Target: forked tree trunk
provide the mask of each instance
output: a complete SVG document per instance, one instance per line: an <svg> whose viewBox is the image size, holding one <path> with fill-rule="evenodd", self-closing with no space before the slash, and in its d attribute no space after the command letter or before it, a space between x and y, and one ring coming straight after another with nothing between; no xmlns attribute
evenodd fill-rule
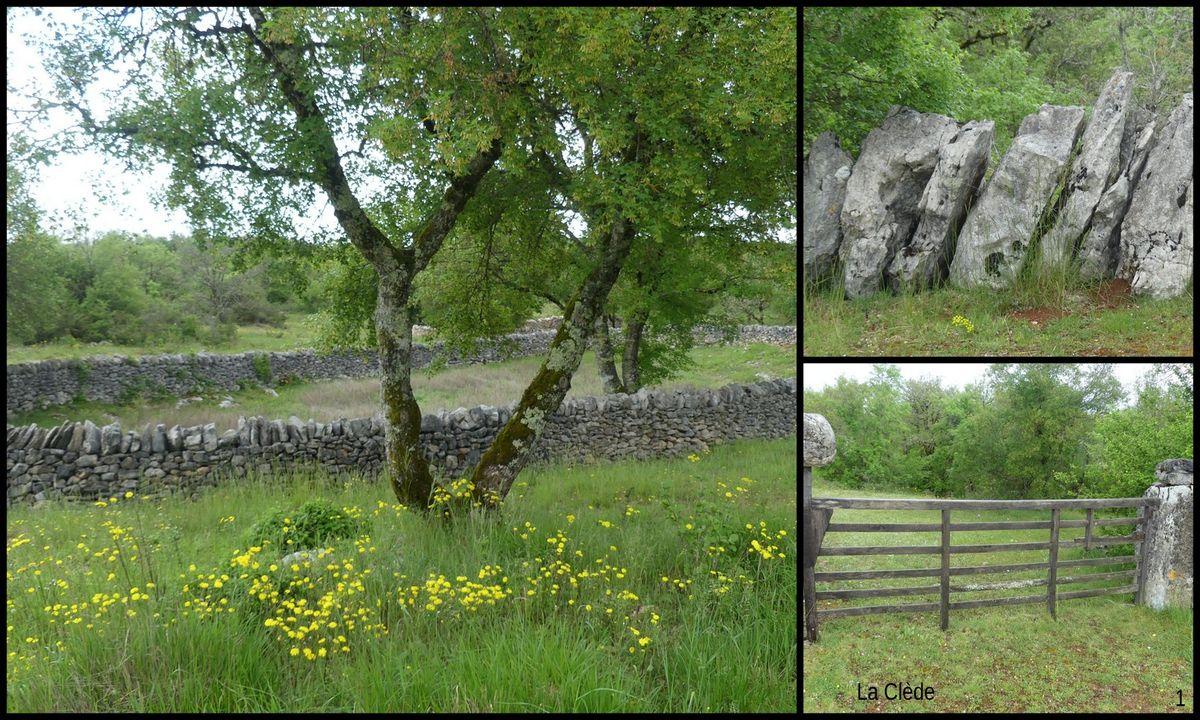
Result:
<svg viewBox="0 0 1200 720"><path fill-rule="evenodd" d="M380 275L375 319L382 377L381 384L381 400L385 415L385 455L394 493L401 502L419 508L427 507L432 492L433 480L420 440L421 413L411 387L412 327L414 323L414 309L409 300L408 284L395 275Z"/></svg>
<svg viewBox="0 0 1200 720"><path fill-rule="evenodd" d="M617 372L609 330L607 316L602 316L596 320L596 337L595 350L599 374L603 383L603 389L606 394L625 393L625 389Z"/></svg>
<svg viewBox="0 0 1200 720"><path fill-rule="evenodd" d="M495 507L504 499L521 470L528 464L534 445L543 431L547 416L556 411L569 389L572 376L578 367L589 337L630 250L635 232L630 222L621 218L614 224L603 245L600 260L584 282L576 297L567 304L562 322L535 377L526 389L511 419L506 423L474 469L471 478L474 496L486 507Z"/></svg>
<svg viewBox="0 0 1200 720"><path fill-rule="evenodd" d="M625 345L622 360L622 376L624 380L625 391L629 393L636 393L641 387L640 381L639 362L640 343L647 318L649 313L643 310L634 313L625 324Z"/></svg>

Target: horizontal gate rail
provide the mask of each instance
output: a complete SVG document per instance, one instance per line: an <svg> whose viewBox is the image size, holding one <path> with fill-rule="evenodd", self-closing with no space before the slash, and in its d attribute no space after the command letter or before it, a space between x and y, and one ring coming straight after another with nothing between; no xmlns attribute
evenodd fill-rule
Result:
<svg viewBox="0 0 1200 720"><path fill-rule="evenodd" d="M893 588L852 590L816 591L816 599L847 599L867 597L881 597L930 594L940 592L940 584L930 586L919 586L907 588Z"/></svg>
<svg viewBox="0 0 1200 720"><path fill-rule="evenodd" d="M847 580L874 579L910 577L939 577L942 571L937 568L922 569L818 572L814 573L814 577L817 582L829 582ZM1048 562L1020 564L950 568L949 575L991 574L1001 572L1046 569L1050 566ZM1093 558L1058 562L1058 567L1069 567L1103 565L1114 565L1135 562L1135 556L1128 556Z"/></svg>
<svg viewBox="0 0 1200 720"><path fill-rule="evenodd" d="M810 507L818 509L852 509L953 510L1044 509L1073 509L1122 508L1141 507L1157 503L1157 498L1120 498L1041 500L965 500L943 499L890 499L868 498L812 498L809 502Z"/></svg>
<svg viewBox="0 0 1200 720"><path fill-rule="evenodd" d="M940 532L940 523L910 523L888 524L852 523L830 523L826 532ZM1022 521L1018 522L994 522L950 523L949 531L981 531L1023 529L1051 529L1051 521ZM1091 527L1108 526L1137 525L1143 524L1143 517L1092 520ZM1084 528L1088 526L1088 520L1071 520L1059 522L1059 528Z"/></svg>
<svg viewBox="0 0 1200 720"><path fill-rule="evenodd" d="M842 617L895 612L927 612L939 609L940 603L871 606L825 610L817 610L818 620ZM951 610L959 610L998 606L1042 603L1047 601L1045 595L1015 597L955 602L948 603ZM1119 587L1078 591L1057 594L1059 600L1132 593L1136 591L1136 586L1130 585Z"/></svg>

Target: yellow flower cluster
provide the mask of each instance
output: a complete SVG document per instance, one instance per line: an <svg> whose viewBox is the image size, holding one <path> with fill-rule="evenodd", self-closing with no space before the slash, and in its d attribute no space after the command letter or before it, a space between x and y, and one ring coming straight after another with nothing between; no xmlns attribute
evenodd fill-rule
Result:
<svg viewBox="0 0 1200 720"><path fill-rule="evenodd" d="M763 559L769 560L774 559L785 559L786 555L780 551L779 546L771 543L782 540L787 535L786 531L781 529L773 535L767 532L765 522L760 522L757 530L759 537L751 540L751 545L746 552L759 555ZM750 530L756 530L753 525L747 523L746 528ZM761 543L759 538L763 539Z"/></svg>
<svg viewBox="0 0 1200 720"><path fill-rule="evenodd" d="M969 319L960 315L955 315L952 319L952 326L958 326L964 328L965 331L969 333L974 332L974 326Z"/></svg>

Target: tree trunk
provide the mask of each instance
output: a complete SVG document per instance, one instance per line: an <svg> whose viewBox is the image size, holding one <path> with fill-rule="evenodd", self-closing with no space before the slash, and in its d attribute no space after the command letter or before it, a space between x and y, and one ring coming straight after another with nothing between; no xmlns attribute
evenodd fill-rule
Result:
<svg viewBox="0 0 1200 720"><path fill-rule="evenodd" d="M409 301L409 285L402 273L389 273L380 275L375 320L382 376L381 399L386 418L385 437L386 462L394 492L401 502L419 508L427 507L432 492L433 480L420 440L421 413L411 387L412 328L415 310Z"/></svg>
<svg viewBox="0 0 1200 720"><path fill-rule="evenodd" d="M626 393L616 369L608 325L608 316L601 316L596 322L596 356L599 374L603 382L603 386L605 394Z"/></svg>
<svg viewBox="0 0 1200 720"><path fill-rule="evenodd" d="M519 473L528 463L534 446L543 431L547 416L556 411L569 389L572 377L579 365L590 334L629 253L635 232L629 220L618 219L601 247L600 259L564 312L564 318L536 375L526 389L513 415L481 458L471 476L474 496L486 507L496 507L507 494Z"/></svg>
<svg viewBox="0 0 1200 720"><path fill-rule="evenodd" d="M640 381L639 360L640 344L644 328L649 311L641 310L632 314L625 323L625 345L622 360L622 375L624 379L625 392L635 393L641 388Z"/></svg>

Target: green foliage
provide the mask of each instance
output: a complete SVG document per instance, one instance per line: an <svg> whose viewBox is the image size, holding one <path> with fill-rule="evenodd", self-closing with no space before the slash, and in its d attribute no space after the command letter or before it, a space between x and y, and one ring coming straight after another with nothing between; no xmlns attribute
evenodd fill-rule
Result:
<svg viewBox="0 0 1200 720"><path fill-rule="evenodd" d="M997 121L992 167L1007 149L1022 119L1044 103L1090 106L1115 68L1126 67L1135 71L1134 107L1137 112L1168 112L1192 86L1192 12L1190 8L1073 7L912 7L908 8L806 8L804 14L805 92L804 147L819 133L831 129L856 154L864 136L882 120L891 104L907 105L921 111L947 114L958 120L989 119Z"/></svg>
<svg viewBox="0 0 1200 720"><path fill-rule="evenodd" d="M255 353L251 359L251 363L258 381L265 385L270 383L272 378L272 372L269 353Z"/></svg>
<svg viewBox="0 0 1200 720"><path fill-rule="evenodd" d="M866 383L842 379L818 392L805 391L804 409L826 415L838 440L838 458L819 472L823 478L850 487L904 487L959 497L1091 497L1140 495L1152 481L1155 464L1167 458L1192 456L1191 375L1173 377L1166 368L1144 379L1135 404L1120 408L1124 395L1110 365L993 364L983 382L958 390L943 388L937 380L903 380L894 366L876 366L874 376Z"/></svg>
<svg viewBox="0 0 1200 720"><path fill-rule="evenodd" d="M324 499L309 500L297 507L277 511L251 528L246 543L252 546L262 546L268 542L274 547L287 552L304 549L318 549L328 542L356 537L366 527L366 523Z"/></svg>

